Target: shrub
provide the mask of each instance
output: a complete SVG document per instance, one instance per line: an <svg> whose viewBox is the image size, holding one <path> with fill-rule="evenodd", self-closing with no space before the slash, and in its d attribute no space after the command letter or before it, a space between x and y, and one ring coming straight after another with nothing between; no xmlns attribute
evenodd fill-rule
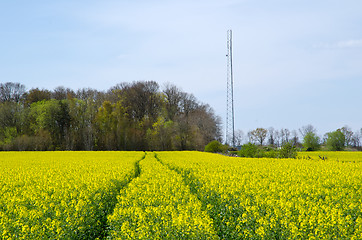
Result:
<svg viewBox="0 0 362 240"><path fill-rule="evenodd" d="M262 153L255 144L249 143L248 143L241 146L241 149L238 154L241 157L247 157L252 158L257 157L261 157Z"/></svg>
<svg viewBox="0 0 362 240"><path fill-rule="evenodd" d="M264 153L264 157L267 158L277 158L278 156L278 152L272 149L272 150L265 151Z"/></svg>
<svg viewBox="0 0 362 240"><path fill-rule="evenodd" d="M279 158L296 158L297 154L297 150L295 146L290 142L285 142L287 143L284 143L279 152Z"/></svg>
<svg viewBox="0 0 362 240"><path fill-rule="evenodd" d="M245 144L241 146L241 150L237 154L241 157L256 158L296 158L297 154L297 150L295 146L290 142L287 142L282 146L280 150L276 150L269 147L266 147L262 148L257 146L257 145L250 143Z"/></svg>
<svg viewBox="0 0 362 240"><path fill-rule="evenodd" d="M228 147L229 146L224 145L218 141L217 140L213 140L215 141L212 141L205 146L205 150L203 151L207 152L218 153L223 153L227 151Z"/></svg>

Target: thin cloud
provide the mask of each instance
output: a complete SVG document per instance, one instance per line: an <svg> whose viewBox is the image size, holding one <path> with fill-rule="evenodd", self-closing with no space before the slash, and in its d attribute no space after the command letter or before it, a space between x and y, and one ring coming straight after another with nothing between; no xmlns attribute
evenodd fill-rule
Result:
<svg viewBox="0 0 362 240"><path fill-rule="evenodd" d="M347 48L362 47L362 39L357 39L359 40L351 40L338 42L336 45L336 47L341 48Z"/></svg>
<svg viewBox="0 0 362 240"><path fill-rule="evenodd" d="M349 40L346 40L333 43L320 43L315 45L314 47L318 48L333 49L338 49L355 48L362 48L362 39L353 39Z"/></svg>

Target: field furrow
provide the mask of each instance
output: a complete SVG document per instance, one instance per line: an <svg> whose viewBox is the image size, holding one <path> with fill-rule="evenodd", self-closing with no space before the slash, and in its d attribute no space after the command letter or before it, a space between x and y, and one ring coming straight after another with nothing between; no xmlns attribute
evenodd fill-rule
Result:
<svg viewBox="0 0 362 240"><path fill-rule="evenodd" d="M122 189L118 199L118 203L112 215L108 217L110 230L109 235L110 239L218 239L213 228L213 223L206 212L202 211L201 204L198 200L190 191L189 187L184 184L181 176L175 172L162 165L155 157L153 153L148 153L145 159L140 162L140 166L141 172L140 176L130 183L127 188Z"/></svg>

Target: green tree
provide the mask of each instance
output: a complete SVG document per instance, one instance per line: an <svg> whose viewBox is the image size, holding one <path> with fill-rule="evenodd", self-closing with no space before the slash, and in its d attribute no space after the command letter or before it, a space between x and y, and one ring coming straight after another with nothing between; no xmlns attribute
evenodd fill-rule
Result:
<svg viewBox="0 0 362 240"><path fill-rule="evenodd" d="M45 130L50 133L53 145L56 150L64 150L66 146L66 136L70 126L71 118L69 112L69 106L67 100L56 100L52 99L48 101L45 100L31 104L31 107L29 117L29 121L32 121L31 128L36 135L40 130Z"/></svg>
<svg viewBox="0 0 362 240"><path fill-rule="evenodd" d="M340 151L344 150L345 144L345 136L341 130L342 129L338 129L338 130L328 133L327 132L327 137L326 144L329 150L334 151Z"/></svg>
<svg viewBox="0 0 362 240"><path fill-rule="evenodd" d="M17 83L8 83L0 84L0 149L29 150L145 150L149 149L172 150L203 150L205 145L213 139L221 140L220 121L209 105L200 103L193 95L181 91L173 86L166 86L166 91L160 92L158 83L151 81L145 82L124 83L117 85L106 92L89 89L81 89L76 92L67 88L59 87L52 91L35 89L25 92L25 86Z"/></svg>
<svg viewBox="0 0 362 240"><path fill-rule="evenodd" d="M95 141L94 120L96 112L96 108L91 101L82 100L74 98L69 100L68 99L69 105L69 112L71 120L70 125L69 131L67 133L67 144L66 149L71 150L93 150L94 145Z"/></svg>
<svg viewBox="0 0 362 240"><path fill-rule="evenodd" d="M116 120L114 117L114 104L108 101L104 101L101 107L100 107L96 116L97 130L97 148L100 150L116 150L116 131L115 133Z"/></svg>
<svg viewBox="0 0 362 240"><path fill-rule="evenodd" d="M3 146L8 144L11 143L14 138L16 138L17 134L17 131L15 127L7 127L3 128L0 128L0 147L4 147Z"/></svg>
<svg viewBox="0 0 362 240"><path fill-rule="evenodd" d="M165 119L161 117L159 117L157 121L153 124L152 128L151 128L147 130L147 134L148 146L150 150L172 150L173 148L173 138L175 129L175 125L173 121L169 120L170 121L165 121Z"/></svg>
<svg viewBox="0 0 362 240"><path fill-rule="evenodd" d="M0 148L3 144L3 150L9 149L10 150L18 150L15 146L15 148L11 147L13 140L20 136L24 134L28 131L29 121L27 117L27 108L24 108L23 104L12 101L8 101L0 104Z"/></svg>
<svg viewBox="0 0 362 240"><path fill-rule="evenodd" d="M319 149L320 147L320 138L313 132L309 132L305 134L303 140L303 147L308 151L315 151Z"/></svg>
<svg viewBox="0 0 362 240"><path fill-rule="evenodd" d="M97 113L95 118L95 122L97 134L97 149L102 150L133 150L132 147L138 142L135 140L135 136L143 126L137 127L140 122L135 121L131 122L125 109L122 104L121 100L113 104L109 101L104 101L102 105L99 109Z"/></svg>

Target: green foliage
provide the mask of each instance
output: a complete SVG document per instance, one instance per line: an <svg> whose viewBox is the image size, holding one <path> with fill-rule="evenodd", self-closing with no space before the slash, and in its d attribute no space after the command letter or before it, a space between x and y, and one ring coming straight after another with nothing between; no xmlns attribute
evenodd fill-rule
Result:
<svg viewBox="0 0 362 240"><path fill-rule="evenodd" d="M312 132L308 132L304 137L303 142L303 147L308 151L314 151L319 150L320 146L320 139L316 134Z"/></svg>
<svg viewBox="0 0 362 240"><path fill-rule="evenodd" d="M200 103L192 94L186 93L171 85L167 85L165 90L160 91L158 83L152 81L140 81L131 83L121 83L104 92L90 89L80 89L76 92L61 86L52 91L35 89L25 92L25 87L19 84L8 83L0 85L0 150L143 150L197 150L202 151L207 143L214 139L220 138L220 121L209 105Z"/></svg>
<svg viewBox="0 0 362 240"><path fill-rule="evenodd" d="M259 155L260 157L260 152L258 148L255 144L249 143L248 143L241 146L241 149L238 154L241 157L245 157L254 158L258 156Z"/></svg>
<svg viewBox="0 0 362 240"><path fill-rule="evenodd" d="M242 145L241 149L238 153L239 157L258 158L296 158L297 154L297 152L296 148L292 143L288 142L287 142L278 150L272 149L274 148L265 147L263 148L251 143L249 143Z"/></svg>
<svg viewBox="0 0 362 240"><path fill-rule="evenodd" d="M267 147L262 147L258 146L255 144L251 143L247 143L247 144L242 145L240 150L237 154L241 157L256 158L264 158L262 157L269 158L277 158L278 156L278 152L271 148Z"/></svg>
<svg viewBox="0 0 362 240"><path fill-rule="evenodd" d="M345 136L341 130L339 128L337 131L331 132L326 135L328 135L326 143L328 149L332 151L340 151L344 150L345 144Z"/></svg>
<svg viewBox="0 0 362 240"><path fill-rule="evenodd" d="M0 146L5 145L11 143L12 140L16 137L17 133L17 129L14 127L5 127L4 129L0 129L0 137L1 135L0 142Z"/></svg>
<svg viewBox="0 0 362 240"><path fill-rule="evenodd" d="M214 140L212 141L205 146L205 150L203 151L207 152L218 153L223 153L227 151L228 146L224 145L218 141L216 140Z"/></svg>
<svg viewBox="0 0 362 240"><path fill-rule="evenodd" d="M37 133L42 130L48 131L50 134L54 145L56 149L65 149L65 137L66 133L69 129L70 124L69 105L67 100L57 100L53 99L51 100L45 100L38 102L32 104L30 111L30 119L34 119L33 120L31 127L34 132Z"/></svg>
<svg viewBox="0 0 362 240"><path fill-rule="evenodd" d="M51 139L50 135L45 131L40 131L37 135L33 136L24 135L15 137L12 141L7 143L2 146L3 150L12 151L17 151L15 150L24 151L43 151L52 150Z"/></svg>
<svg viewBox="0 0 362 240"><path fill-rule="evenodd" d="M268 158L278 158L278 151L277 151L273 149L266 149L263 153L263 157Z"/></svg>
<svg viewBox="0 0 362 240"><path fill-rule="evenodd" d="M158 119L152 126L152 128L147 129L147 138L150 151L151 150L165 150L169 149L170 150L174 149L173 143L175 138L173 134L175 128L175 124L172 120L167 121L166 122L164 118L158 118Z"/></svg>
<svg viewBox="0 0 362 240"><path fill-rule="evenodd" d="M297 154L297 151L295 146L290 142L285 142L287 143L284 143L279 152L279 158L296 158Z"/></svg>

